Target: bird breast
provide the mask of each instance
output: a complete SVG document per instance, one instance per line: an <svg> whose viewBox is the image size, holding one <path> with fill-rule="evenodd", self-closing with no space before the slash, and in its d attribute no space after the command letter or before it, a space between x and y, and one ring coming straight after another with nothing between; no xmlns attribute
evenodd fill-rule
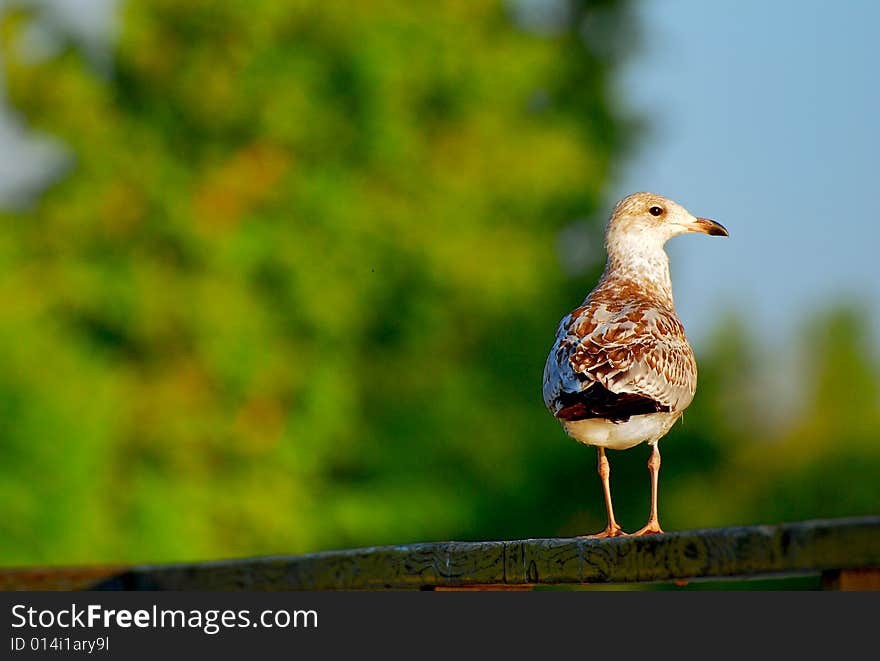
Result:
<svg viewBox="0 0 880 661"><path fill-rule="evenodd" d="M625 450L644 442L655 443L664 436L680 416L680 412L661 412L634 416L623 422L614 422L600 418L591 418L573 421L563 421L563 427L570 436L581 443L616 450Z"/></svg>

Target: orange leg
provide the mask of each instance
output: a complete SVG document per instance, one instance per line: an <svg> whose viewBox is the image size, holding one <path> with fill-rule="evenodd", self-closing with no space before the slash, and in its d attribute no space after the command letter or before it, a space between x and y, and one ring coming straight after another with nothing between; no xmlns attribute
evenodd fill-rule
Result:
<svg viewBox="0 0 880 661"><path fill-rule="evenodd" d="M658 534L663 532L659 524L657 499L659 471L661 462L658 444L655 443L652 447L652 453L648 462L648 466L651 477L651 502L649 519L645 527L632 534L637 535Z"/></svg>
<svg viewBox="0 0 880 661"><path fill-rule="evenodd" d="M605 455L605 449L598 446L598 472L602 482L607 512L608 522L606 528L602 532L592 535L585 536L588 538L599 538L620 536L628 534L617 524L614 516L610 490L610 468L609 463Z"/></svg>

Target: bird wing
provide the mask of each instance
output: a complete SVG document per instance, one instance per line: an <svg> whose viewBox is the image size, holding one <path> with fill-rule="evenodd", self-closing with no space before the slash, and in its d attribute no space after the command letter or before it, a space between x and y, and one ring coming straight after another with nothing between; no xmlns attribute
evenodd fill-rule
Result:
<svg viewBox="0 0 880 661"><path fill-rule="evenodd" d="M598 417L621 421L633 415L662 411L682 411L692 401L696 386L696 363L680 322L673 312L643 300L621 303L589 300L562 320L557 331L556 341L548 357L544 373L544 402L556 417L568 420Z"/></svg>

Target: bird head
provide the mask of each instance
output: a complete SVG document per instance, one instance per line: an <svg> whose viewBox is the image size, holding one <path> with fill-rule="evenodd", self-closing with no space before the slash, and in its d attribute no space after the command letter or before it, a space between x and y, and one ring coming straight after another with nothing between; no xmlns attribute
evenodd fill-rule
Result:
<svg viewBox="0 0 880 661"><path fill-rule="evenodd" d="M720 224L712 220L695 216L678 203L656 194L644 192L639 192L627 196L616 205L608 226L608 238L610 243L642 244L648 246L662 246L669 239L680 234L689 233L701 233L717 236L729 236L728 231Z"/></svg>

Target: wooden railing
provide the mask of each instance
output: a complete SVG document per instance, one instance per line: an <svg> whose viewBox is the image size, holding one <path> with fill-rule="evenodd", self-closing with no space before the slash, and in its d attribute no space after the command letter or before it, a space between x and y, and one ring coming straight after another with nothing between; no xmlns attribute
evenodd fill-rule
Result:
<svg viewBox="0 0 880 661"><path fill-rule="evenodd" d="M424 589L528 589L540 586L682 582L694 580L807 576L822 576L821 586L833 589L880 589L880 516L686 531L649 536L600 539L569 538L504 541L426 543L307 554L183 564L113 567L0 569L0 589L47 590L105 589L114 590L351 590Z"/></svg>

